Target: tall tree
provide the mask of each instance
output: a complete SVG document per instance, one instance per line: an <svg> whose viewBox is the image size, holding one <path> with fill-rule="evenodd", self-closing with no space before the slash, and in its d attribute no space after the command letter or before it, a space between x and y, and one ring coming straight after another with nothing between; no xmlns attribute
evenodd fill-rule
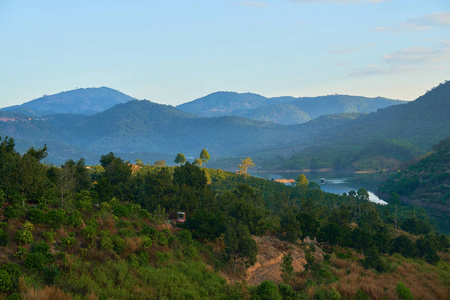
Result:
<svg viewBox="0 0 450 300"><path fill-rule="evenodd" d="M300 174L297 179L296 181L296 185L300 187L306 187L307 189L309 182L305 175L304 174Z"/></svg>
<svg viewBox="0 0 450 300"><path fill-rule="evenodd" d="M176 163L180 165L184 164L186 161L186 159L183 153L178 153L174 161Z"/></svg>
<svg viewBox="0 0 450 300"><path fill-rule="evenodd" d="M281 270L282 272L281 276L285 284L289 284L292 280L294 275L293 260L293 258L291 253L288 253L284 255L282 259L282 266Z"/></svg>
<svg viewBox="0 0 450 300"><path fill-rule="evenodd" d="M240 169L240 174L246 175L245 176L246 179L248 175L248 169L254 166L255 166L251 158L247 157L245 160L241 160L241 164L237 167Z"/></svg>
<svg viewBox="0 0 450 300"><path fill-rule="evenodd" d="M201 152L199 157L203 164L204 162L205 166L207 162L210 158L210 156L206 149L203 149Z"/></svg>
<svg viewBox="0 0 450 300"><path fill-rule="evenodd" d="M241 221L231 220L227 227L224 238L225 244L225 250L228 255L233 261L233 272L235 275L236 269L236 262L242 262L245 266L247 268L255 263L257 259L257 255L258 249L256 243L252 238L248 229Z"/></svg>

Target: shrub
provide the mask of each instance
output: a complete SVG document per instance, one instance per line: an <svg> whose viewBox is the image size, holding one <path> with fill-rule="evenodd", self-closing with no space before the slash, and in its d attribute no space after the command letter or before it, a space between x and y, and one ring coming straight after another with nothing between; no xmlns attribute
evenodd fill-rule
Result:
<svg viewBox="0 0 450 300"><path fill-rule="evenodd" d="M34 242L30 249L31 254L32 253L36 253L39 252L45 254L47 254L49 252L50 248L45 242L36 242L35 244Z"/></svg>
<svg viewBox="0 0 450 300"><path fill-rule="evenodd" d="M16 205L9 206L4 209L4 213L5 217L7 217L8 220L13 219L18 219L22 214L22 207L16 204Z"/></svg>
<svg viewBox="0 0 450 300"><path fill-rule="evenodd" d="M140 209L138 213L141 218L146 219L150 219L150 214L147 210L143 209Z"/></svg>
<svg viewBox="0 0 450 300"><path fill-rule="evenodd" d="M71 236L65 236L67 237L63 237L62 236L60 245L63 247L69 247L75 244L76 242L76 238Z"/></svg>
<svg viewBox="0 0 450 300"><path fill-rule="evenodd" d="M129 217L129 216L131 212L128 206L122 205L123 204L119 204L115 206L114 206L113 210L113 214L120 218L123 217Z"/></svg>
<svg viewBox="0 0 450 300"><path fill-rule="evenodd" d="M197 250L192 244L185 249L183 251L184 256L189 259L193 259L197 258L198 254Z"/></svg>
<svg viewBox="0 0 450 300"><path fill-rule="evenodd" d="M26 223L22 223L24 224L22 225L24 230L26 230L30 231L34 230L34 225L28 221L24 222Z"/></svg>
<svg viewBox="0 0 450 300"><path fill-rule="evenodd" d="M102 250L108 250L113 249L114 245L112 239L108 237L102 237L101 241L100 242L100 246Z"/></svg>
<svg viewBox="0 0 450 300"><path fill-rule="evenodd" d="M25 258L28 253L27 249L23 247L19 246L17 251L15 252L13 256L17 259L21 260Z"/></svg>
<svg viewBox="0 0 450 300"><path fill-rule="evenodd" d="M46 255L40 252L35 252L37 253L29 253L26 258L24 265L29 269L37 271L42 270L42 269L47 262L48 260Z"/></svg>
<svg viewBox="0 0 450 300"><path fill-rule="evenodd" d="M157 240L159 235L159 233L157 229L153 227L146 225L145 225L142 227L141 234L149 237L153 240Z"/></svg>
<svg viewBox="0 0 450 300"><path fill-rule="evenodd" d="M186 245L191 245L193 243L192 234L190 231L186 230L183 230L179 232L178 236L178 240L179 240L181 244Z"/></svg>
<svg viewBox="0 0 450 300"><path fill-rule="evenodd" d="M172 253L170 252L159 252L159 251L155 253L156 259L158 264L164 264L168 262L172 257Z"/></svg>
<svg viewBox="0 0 450 300"><path fill-rule="evenodd" d="M1 229L0 230L0 246L2 247L6 247L9 243L10 239L9 234Z"/></svg>
<svg viewBox="0 0 450 300"><path fill-rule="evenodd" d="M53 284L55 279L60 273L60 271L57 266L53 264L53 265L46 267L43 268L44 278L45 283L49 285L51 285Z"/></svg>
<svg viewBox="0 0 450 300"><path fill-rule="evenodd" d="M12 288L13 284L10 274L3 270L0 270L0 291L5 292L9 291Z"/></svg>
<svg viewBox="0 0 450 300"><path fill-rule="evenodd" d="M132 237L133 234L132 233L130 229L128 228L120 228L118 231L118 235L122 237Z"/></svg>
<svg viewBox="0 0 450 300"><path fill-rule="evenodd" d="M75 212L67 216L67 224L75 228L80 228L83 223L83 221L81 213L79 211L75 211Z"/></svg>
<svg viewBox="0 0 450 300"><path fill-rule="evenodd" d="M397 294L400 299L409 300L414 300L414 298L409 289L404 283L400 281L398 284L397 283L396 290Z"/></svg>
<svg viewBox="0 0 450 300"><path fill-rule="evenodd" d="M117 254L123 254L124 250L126 246L126 243L124 239L116 235L112 237L113 247Z"/></svg>
<svg viewBox="0 0 450 300"><path fill-rule="evenodd" d="M33 241L33 237L31 232L27 230L21 230L16 233L16 238L20 245L27 244Z"/></svg>
<svg viewBox="0 0 450 300"><path fill-rule="evenodd" d="M88 239L92 239L96 237L96 229L92 226L88 226L84 228L83 228L81 232L83 236L84 236Z"/></svg>
<svg viewBox="0 0 450 300"><path fill-rule="evenodd" d="M45 241L45 242L49 243L53 243L55 242L54 238L55 234L53 231L44 231L42 234Z"/></svg>
<svg viewBox="0 0 450 300"><path fill-rule="evenodd" d="M61 209L54 209L56 210L51 210L47 215L47 223L55 229L59 229L63 224L66 218L65 211Z"/></svg>
<svg viewBox="0 0 450 300"><path fill-rule="evenodd" d="M282 297L279 291L278 290L277 286L274 282L266 280L261 283L257 288L256 293L259 297L261 299L274 299L272 300L282 299Z"/></svg>
<svg viewBox="0 0 450 300"><path fill-rule="evenodd" d="M142 247L145 248L150 248L152 246L152 242L151 238L150 238L146 236L142 236L141 238L142 242Z"/></svg>
<svg viewBox="0 0 450 300"><path fill-rule="evenodd" d="M36 224L42 224L47 222L47 216L44 211L41 210L36 208L31 208L28 212L28 219L32 222Z"/></svg>

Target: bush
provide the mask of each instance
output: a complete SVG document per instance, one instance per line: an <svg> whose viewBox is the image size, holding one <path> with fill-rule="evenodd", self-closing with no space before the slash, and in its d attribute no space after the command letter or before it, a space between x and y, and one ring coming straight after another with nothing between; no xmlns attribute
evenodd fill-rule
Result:
<svg viewBox="0 0 450 300"><path fill-rule="evenodd" d="M197 258L198 254L197 250L192 244L185 249L183 251L184 256L189 259L193 259Z"/></svg>
<svg viewBox="0 0 450 300"><path fill-rule="evenodd" d="M17 219L22 215L23 209L18 205L11 205L13 206L9 206L4 209L4 214L7 218L8 220L13 219Z"/></svg>
<svg viewBox="0 0 450 300"><path fill-rule="evenodd" d="M71 236L65 236L67 237L62 237L61 240L60 246L61 244L61 246L67 248L65 247L69 247L75 244L76 242L76 238Z"/></svg>
<svg viewBox="0 0 450 300"><path fill-rule="evenodd" d="M1 229L0 230L0 246L2 247L6 247L9 243L10 239L9 234Z"/></svg>
<svg viewBox="0 0 450 300"><path fill-rule="evenodd" d="M164 264L168 262L172 257L172 253L170 252L159 252L159 251L155 253L156 259L158 264Z"/></svg>
<svg viewBox="0 0 450 300"><path fill-rule="evenodd" d="M124 239L116 235L112 237L113 247L117 254L123 254L124 250L126 246L126 243Z"/></svg>
<svg viewBox="0 0 450 300"><path fill-rule="evenodd" d="M53 284L55 279L60 273L60 271L57 266L53 264L54 265L52 265L43 269L44 276L44 280L46 284L51 285Z"/></svg>
<svg viewBox="0 0 450 300"><path fill-rule="evenodd" d="M414 298L409 289L404 283L400 281L397 285L396 288L397 294L400 299L409 300L414 300Z"/></svg>
<svg viewBox="0 0 450 300"><path fill-rule="evenodd" d="M27 230L21 230L16 233L16 238L20 245L31 243L33 240L33 236L31 232Z"/></svg>
<svg viewBox="0 0 450 300"><path fill-rule="evenodd" d="M150 248L152 246L152 242L151 238L150 238L146 236L142 236L141 238L142 242L142 247L145 248Z"/></svg>
<svg viewBox="0 0 450 300"><path fill-rule="evenodd" d="M55 242L54 237L55 233L52 231L46 231L42 233L43 237L45 241L45 242L49 243L53 243Z"/></svg>
<svg viewBox="0 0 450 300"><path fill-rule="evenodd" d="M19 246L17 251L13 254L14 258L21 260L25 258L28 253L27 249L23 247Z"/></svg>
<svg viewBox="0 0 450 300"><path fill-rule="evenodd" d="M47 254L49 252L50 248L45 242L36 242L35 244L34 242L30 249L31 254L32 253L36 253L39 252L45 254Z"/></svg>
<svg viewBox="0 0 450 300"><path fill-rule="evenodd" d="M88 226L84 228L83 228L81 232L83 236L87 238L88 239L92 239L96 237L96 229L92 226Z"/></svg>
<svg viewBox="0 0 450 300"><path fill-rule="evenodd" d="M129 217L131 212L128 206L122 205L123 204L119 204L115 206L114 206L113 210L113 214L120 218L123 217Z"/></svg>
<svg viewBox="0 0 450 300"><path fill-rule="evenodd" d="M66 218L65 211L61 209L54 209L56 210L51 210L47 215L47 223L55 229L59 229L63 224Z"/></svg>
<svg viewBox="0 0 450 300"><path fill-rule="evenodd" d="M0 270L0 291L5 292L7 292L12 288L13 284L10 274L3 270Z"/></svg>
<svg viewBox="0 0 450 300"><path fill-rule="evenodd" d="M82 226L83 222L82 216L80 212L79 211L75 211L75 212L67 216L67 224L75 228L78 228Z"/></svg>
<svg viewBox="0 0 450 300"><path fill-rule="evenodd" d="M29 269L33 270L38 271L42 270L45 265L48 261L47 256L44 254L40 252L35 252L37 253L29 253L26 258L24 265Z"/></svg>
<svg viewBox="0 0 450 300"><path fill-rule="evenodd" d="M263 281L260 285L258 285L256 293L259 297L259 299L264 299L279 300L283 299L278 289L276 284L274 282L266 280L267 281Z"/></svg>
<svg viewBox="0 0 450 300"><path fill-rule="evenodd" d="M108 250L113 249L114 245L112 239L109 237L105 237L107 236L103 237L102 238L100 242L100 246L102 250Z"/></svg>
<svg viewBox="0 0 450 300"><path fill-rule="evenodd" d="M28 219L32 222L36 224L42 224L47 222L47 216L44 211L41 210L36 208L31 208L28 212Z"/></svg>
<svg viewBox="0 0 450 300"><path fill-rule="evenodd" d="M26 230L30 231L34 230L34 225L28 221L24 222L26 223L22 223L24 224L22 225L24 230Z"/></svg>
<svg viewBox="0 0 450 300"><path fill-rule="evenodd" d="M153 227L146 225L145 225L142 227L141 234L149 237L153 240L157 240L159 235L159 233L157 229Z"/></svg>

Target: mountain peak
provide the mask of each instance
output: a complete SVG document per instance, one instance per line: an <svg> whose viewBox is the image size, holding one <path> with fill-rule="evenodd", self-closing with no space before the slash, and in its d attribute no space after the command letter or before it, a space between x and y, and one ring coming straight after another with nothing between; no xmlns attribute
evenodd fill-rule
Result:
<svg viewBox="0 0 450 300"><path fill-rule="evenodd" d="M1 110L8 111L12 111L22 113L26 115L38 117L45 115L68 113L90 115L103 111L117 104L126 102L135 99L118 91L107 87L100 87L98 88L80 88L51 95L44 95L43 97L27 102L23 104L4 108Z"/></svg>

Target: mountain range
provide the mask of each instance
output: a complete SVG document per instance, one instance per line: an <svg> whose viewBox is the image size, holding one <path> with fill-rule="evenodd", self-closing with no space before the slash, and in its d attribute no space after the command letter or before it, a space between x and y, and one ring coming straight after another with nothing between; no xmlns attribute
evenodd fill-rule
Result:
<svg viewBox="0 0 450 300"><path fill-rule="evenodd" d="M267 98L257 94L247 93L221 92L217 92L201 98L176 106L181 110L205 117L231 116L229 115L240 116L249 119L261 121L265 121L288 125L304 123L322 115L342 113L369 113L388 106L405 103L405 101L395 100L380 97L374 98L370 98L358 96L340 95L332 95L316 97L302 97L298 98L290 97L281 97Z"/></svg>
<svg viewBox="0 0 450 300"><path fill-rule="evenodd" d="M145 100L125 100L133 98L107 88L99 88L102 93L111 92L117 96L107 103L108 109L92 115L96 101L83 97L81 103L91 103L90 109L70 108L76 101L76 94L85 91L93 93L95 89L82 89L61 93L69 106L55 105L55 111L51 111L51 100L58 104L56 95L40 98L44 106L38 107L39 99L33 101L33 112L39 112L39 117L34 117L18 107L3 109L0 113L0 136L14 136L18 150L25 151L29 146L42 147L45 143L49 149L48 161L58 163L70 158L84 157L89 164L98 163L98 157L111 151L125 155L131 160L145 157L152 163L152 157L169 157L181 152L187 156L196 157L203 148L207 148L213 158L251 156L264 163L266 167L292 169L302 167L325 166L337 167L368 168L361 161L373 159L389 166L427 152L432 144L450 135L450 124L447 116L450 109L450 83L446 82L416 100L409 103L386 107L390 103L399 102L386 99L336 95L312 98L301 98L283 97L279 99L266 98L259 95L222 92L207 95L211 100L210 106L203 98L176 107L158 104ZM300 107L300 103L307 105L300 110L313 119L303 124L286 125L249 119L231 114L251 114L258 110L276 114L285 106ZM210 110L214 107L228 115L212 117L199 116L201 110ZM336 111L341 113L330 115L318 115L322 112ZM372 110L370 114L360 113L364 109ZM352 153L356 155L353 160L348 158ZM123 102L112 106L113 101ZM232 102L227 109L226 102ZM382 102L385 108L378 108ZM31 106L27 103L22 108Z"/></svg>

